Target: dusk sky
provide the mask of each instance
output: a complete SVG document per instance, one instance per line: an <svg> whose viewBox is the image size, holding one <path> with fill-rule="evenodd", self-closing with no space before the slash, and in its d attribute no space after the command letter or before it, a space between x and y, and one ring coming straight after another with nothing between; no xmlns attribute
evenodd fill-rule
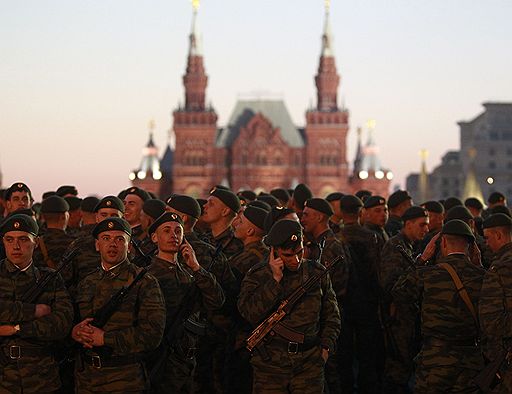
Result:
<svg viewBox="0 0 512 394"><path fill-rule="evenodd" d="M192 13L191 2L186 0L131 1L127 0L80 1L58 0L0 1L0 133L0 164L4 187L16 181L25 181L39 200L42 192L64 184L76 184L81 196L115 194L129 185L128 172L138 167L143 146L147 143L149 120L155 119L155 141L163 153L172 123L172 112L183 99L182 76L185 70ZM430 150L427 166L429 170L436 166L445 152L459 147L458 121L470 120L482 112L482 102L512 102L512 0L350 0L331 0L331 19L337 68L342 80L337 100L350 110L350 128L348 142L349 163L353 160L356 142L356 128L372 118L376 121L375 139L381 150L381 162L397 175L393 182L403 186L406 174L419 169L419 149ZM283 98L297 127L305 124L304 112L315 99L314 78L318 65L324 19L324 2L320 0L203 0L198 11L206 71L209 77L207 96L219 115L218 127L224 126L238 98Z"/></svg>

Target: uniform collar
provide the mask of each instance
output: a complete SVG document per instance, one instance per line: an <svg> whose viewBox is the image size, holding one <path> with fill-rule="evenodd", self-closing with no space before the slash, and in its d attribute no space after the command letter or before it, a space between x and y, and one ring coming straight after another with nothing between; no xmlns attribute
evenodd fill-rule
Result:
<svg viewBox="0 0 512 394"><path fill-rule="evenodd" d="M6 258L5 260L5 264L8 271L8 272L12 273L17 272L26 272L30 270L32 268L33 264L33 260L31 260L30 264L24 269L23 270L19 269L16 265Z"/></svg>

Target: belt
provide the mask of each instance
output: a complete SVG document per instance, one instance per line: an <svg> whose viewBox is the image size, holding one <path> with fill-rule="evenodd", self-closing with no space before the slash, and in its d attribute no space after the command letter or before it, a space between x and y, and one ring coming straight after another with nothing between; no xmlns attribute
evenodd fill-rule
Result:
<svg viewBox="0 0 512 394"><path fill-rule="evenodd" d="M443 339L432 337L427 337L423 339L423 344L429 346L459 346L474 347L478 346L479 342L477 338L457 339Z"/></svg>
<svg viewBox="0 0 512 394"><path fill-rule="evenodd" d="M118 367L137 363L141 360L134 355L121 356L113 357L103 357L99 355L92 355L82 354L82 360L89 365L95 368L100 369L106 367Z"/></svg>
<svg viewBox="0 0 512 394"><path fill-rule="evenodd" d="M13 360L18 360L24 357L43 357L50 356L51 352L48 348L42 347L24 347L16 345L10 346L3 346L2 351L6 354L8 359Z"/></svg>
<svg viewBox="0 0 512 394"><path fill-rule="evenodd" d="M296 354L304 352L309 350L315 347L320 345L320 339L315 337L316 338L307 339L302 343L295 342L291 342L283 340L278 337L274 337L269 344L271 347L275 345L279 348L286 351L289 354Z"/></svg>

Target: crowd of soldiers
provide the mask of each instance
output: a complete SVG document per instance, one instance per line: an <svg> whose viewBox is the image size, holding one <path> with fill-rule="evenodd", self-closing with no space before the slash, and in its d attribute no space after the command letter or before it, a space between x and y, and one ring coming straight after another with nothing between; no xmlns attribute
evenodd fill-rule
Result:
<svg viewBox="0 0 512 394"><path fill-rule="evenodd" d="M305 393L468 393L491 392L512 393L512 373L507 367L512 354L512 242L512 219L503 194L491 193L486 210L478 198L427 201L415 206L408 192L400 189L386 199L363 189L354 195L335 192L323 198L315 197L304 183L290 190L280 188L257 194L249 190L234 192L220 185L213 187L206 199L174 194L163 200L137 187L131 187L114 196L80 198L75 186L61 186L35 203L29 186L19 181L0 193L0 392L13 393Z"/></svg>

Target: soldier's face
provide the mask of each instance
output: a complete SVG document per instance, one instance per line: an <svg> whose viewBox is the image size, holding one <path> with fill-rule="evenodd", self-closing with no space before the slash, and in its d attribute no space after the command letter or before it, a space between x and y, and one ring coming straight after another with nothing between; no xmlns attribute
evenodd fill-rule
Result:
<svg viewBox="0 0 512 394"><path fill-rule="evenodd" d="M322 215L315 210L308 207L305 207L301 218L300 221L303 227L305 232L309 233L313 233L315 229L319 223Z"/></svg>
<svg viewBox="0 0 512 394"><path fill-rule="evenodd" d="M204 206L204 210L202 218L205 223L214 223L221 219L223 215L223 210L228 209L222 201L216 197L210 196Z"/></svg>
<svg viewBox="0 0 512 394"><path fill-rule="evenodd" d="M243 213L239 213L236 217L232 224L234 231L234 236L242 241L248 237L254 234L254 225L247 219Z"/></svg>
<svg viewBox="0 0 512 394"><path fill-rule="evenodd" d="M286 268L291 271L297 271L301 264L304 252L302 240L301 240L299 245L293 249L286 249L278 248L277 251L278 257L281 258Z"/></svg>
<svg viewBox="0 0 512 394"><path fill-rule="evenodd" d="M428 212L429 218L429 229L432 230L436 230L441 229L443 224L444 218L444 214L442 213Z"/></svg>
<svg viewBox="0 0 512 394"><path fill-rule="evenodd" d="M96 243L96 249L100 254L103 263L113 266L121 262L127 258L129 242L129 237L125 232L117 230L106 231L99 234Z"/></svg>
<svg viewBox="0 0 512 394"><path fill-rule="evenodd" d="M156 230L152 235L152 241L158 244L159 252L168 253L177 253L183 240L183 228L180 223L176 222L166 222L159 226Z"/></svg>
<svg viewBox="0 0 512 394"><path fill-rule="evenodd" d="M412 241L417 241L421 240L425 237L429 230L429 217L419 218L411 220L406 222L406 224L409 228L408 233Z"/></svg>
<svg viewBox="0 0 512 394"><path fill-rule="evenodd" d="M388 210L387 205L380 205L374 207L365 209L365 223L370 223L382 227L384 227L388 219Z"/></svg>
<svg viewBox="0 0 512 394"><path fill-rule="evenodd" d="M112 217L121 217L124 215L120 211L114 208L100 208L96 214L96 222L98 223L105 219Z"/></svg>
<svg viewBox="0 0 512 394"><path fill-rule="evenodd" d="M125 210L124 216L126 220L132 225L136 225L140 223L140 217L143 205L143 200L136 195L132 194L128 194L125 198L123 202L124 202Z"/></svg>
<svg viewBox="0 0 512 394"><path fill-rule="evenodd" d="M20 209L25 209L30 207L32 201L30 196L27 192L23 191L16 191L12 193L12 194L10 199L6 201L6 207L9 212L13 212Z"/></svg>
<svg viewBox="0 0 512 394"><path fill-rule="evenodd" d="M14 264L22 269L28 265L32 259L33 252L37 244L37 240L33 235L23 231L8 231L3 238L3 242L7 258Z"/></svg>
<svg viewBox="0 0 512 394"><path fill-rule="evenodd" d="M487 228L483 230L483 231L487 246L490 248L493 253L497 252L504 244L502 234L500 231L495 228Z"/></svg>

